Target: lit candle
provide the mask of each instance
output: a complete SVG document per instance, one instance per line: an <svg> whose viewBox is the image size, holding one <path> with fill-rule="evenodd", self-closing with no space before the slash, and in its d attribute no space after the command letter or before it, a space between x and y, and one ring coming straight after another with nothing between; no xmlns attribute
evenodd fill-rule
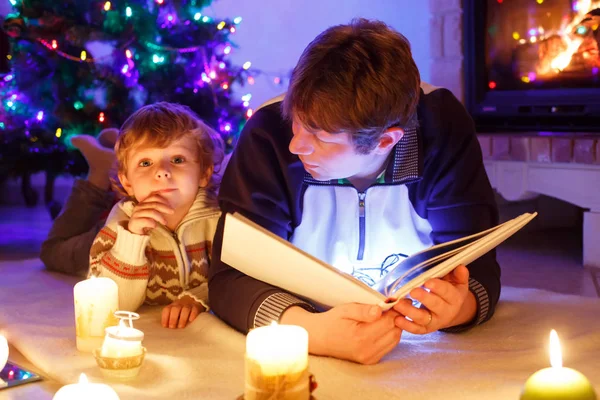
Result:
<svg viewBox="0 0 600 400"><path fill-rule="evenodd" d="M562 367L562 355L558 336L555 330L552 330L550 336L550 357L552 367L543 369L536 372L527 380L520 398L522 400L596 400L597 398L593 387L584 375L574 369Z"/></svg>
<svg viewBox="0 0 600 400"><path fill-rule="evenodd" d="M2 371L8 360L8 356L9 352L8 344L6 338L2 335L0 335L0 371Z"/></svg>
<svg viewBox="0 0 600 400"><path fill-rule="evenodd" d="M82 373L79 378L79 382L75 384L71 384L61 387L58 392L54 395L53 400L78 400L82 399L91 400L119 400L119 397L115 391L109 386L104 384L90 383L89 382L85 374Z"/></svg>
<svg viewBox="0 0 600 400"><path fill-rule="evenodd" d="M144 333L137 329L133 328L133 319L139 319L139 314L133 312L123 311L119 311L115 313L116 318L120 318L119 325L106 328L106 333L101 350L101 356L111 358L120 358L136 356L141 354L143 350L141 344L144 337ZM125 320L129 320L129 326L125 326Z"/></svg>
<svg viewBox="0 0 600 400"><path fill-rule="evenodd" d="M246 372L244 400L250 400L266 398L275 398L280 400L309 399L308 348L308 333L303 327L289 325L279 325L273 322L271 326L258 327L248 333L246 343Z"/></svg>
<svg viewBox="0 0 600 400"><path fill-rule="evenodd" d="M76 339L77 349L81 351L90 352L101 346L104 338L105 328L116 325L117 321L114 315L118 308L118 288L115 282L108 278L95 278L93 277L76 284L74 288L74 297L76 332Z"/></svg>

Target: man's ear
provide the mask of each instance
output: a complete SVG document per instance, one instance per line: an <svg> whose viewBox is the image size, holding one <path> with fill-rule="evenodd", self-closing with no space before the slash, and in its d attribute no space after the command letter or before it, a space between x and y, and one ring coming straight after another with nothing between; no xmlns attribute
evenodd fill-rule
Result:
<svg viewBox="0 0 600 400"><path fill-rule="evenodd" d="M120 172L118 174L118 178L125 191L126 191L129 196L134 196L131 184L130 183L125 174L124 174Z"/></svg>
<svg viewBox="0 0 600 400"><path fill-rule="evenodd" d="M388 154L397 143L401 140L404 135L404 130L399 127L392 127L385 130L379 139L378 145L374 150L379 154Z"/></svg>

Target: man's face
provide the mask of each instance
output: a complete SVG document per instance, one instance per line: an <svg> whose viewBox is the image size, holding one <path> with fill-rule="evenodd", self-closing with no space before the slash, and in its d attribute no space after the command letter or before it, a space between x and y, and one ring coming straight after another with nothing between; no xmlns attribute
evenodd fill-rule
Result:
<svg viewBox="0 0 600 400"><path fill-rule="evenodd" d="M311 174L315 179L322 181L345 178L349 179L362 177L366 173L371 172L373 168L372 164L376 161L375 151L365 155L357 153L349 133L328 133L324 131L310 131L295 119L292 126L293 137L289 145L289 149L291 153L298 155L304 166L305 170Z"/></svg>

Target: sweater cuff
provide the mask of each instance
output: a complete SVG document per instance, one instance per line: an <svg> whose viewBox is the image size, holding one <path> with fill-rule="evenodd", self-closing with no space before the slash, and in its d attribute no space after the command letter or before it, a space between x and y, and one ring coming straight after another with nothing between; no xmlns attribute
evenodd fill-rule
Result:
<svg viewBox="0 0 600 400"><path fill-rule="evenodd" d="M204 281L201 285L191 289L183 291L178 297L178 300L185 296L188 296L192 298L197 302L201 304L205 307L205 312L210 310L208 302L208 283Z"/></svg>
<svg viewBox="0 0 600 400"><path fill-rule="evenodd" d="M489 297L487 291L483 285L473 278L469 278L469 290L474 294L477 306L476 317L470 322L464 324L442 329L439 331L450 333L459 333L471 329L471 328L484 322L489 318Z"/></svg>
<svg viewBox="0 0 600 400"><path fill-rule="evenodd" d="M277 292L267 297L259 306L254 318L253 328L269 325L274 321L279 322L282 314L289 308L293 306L299 306L310 312L316 312L315 308L310 304L286 292Z"/></svg>
<svg viewBox="0 0 600 400"><path fill-rule="evenodd" d="M125 229L121 226L117 224L117 237L114 245L111 250L113 257L122 262L135 266L143 265L147 262L145 252L146 247L150 239L149 235L140 235L134 234Z"/></svg>

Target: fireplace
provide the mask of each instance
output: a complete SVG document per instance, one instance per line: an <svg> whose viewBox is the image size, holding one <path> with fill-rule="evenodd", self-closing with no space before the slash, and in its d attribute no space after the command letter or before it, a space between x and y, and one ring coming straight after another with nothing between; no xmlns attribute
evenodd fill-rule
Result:
<svg viewBox="0 0 600 400"><path fill-rule="evenodd" d="M576 132L600 132L600 0L464 0L465 86L466 104L475 121L479 132L561 131Z"/></svg>

